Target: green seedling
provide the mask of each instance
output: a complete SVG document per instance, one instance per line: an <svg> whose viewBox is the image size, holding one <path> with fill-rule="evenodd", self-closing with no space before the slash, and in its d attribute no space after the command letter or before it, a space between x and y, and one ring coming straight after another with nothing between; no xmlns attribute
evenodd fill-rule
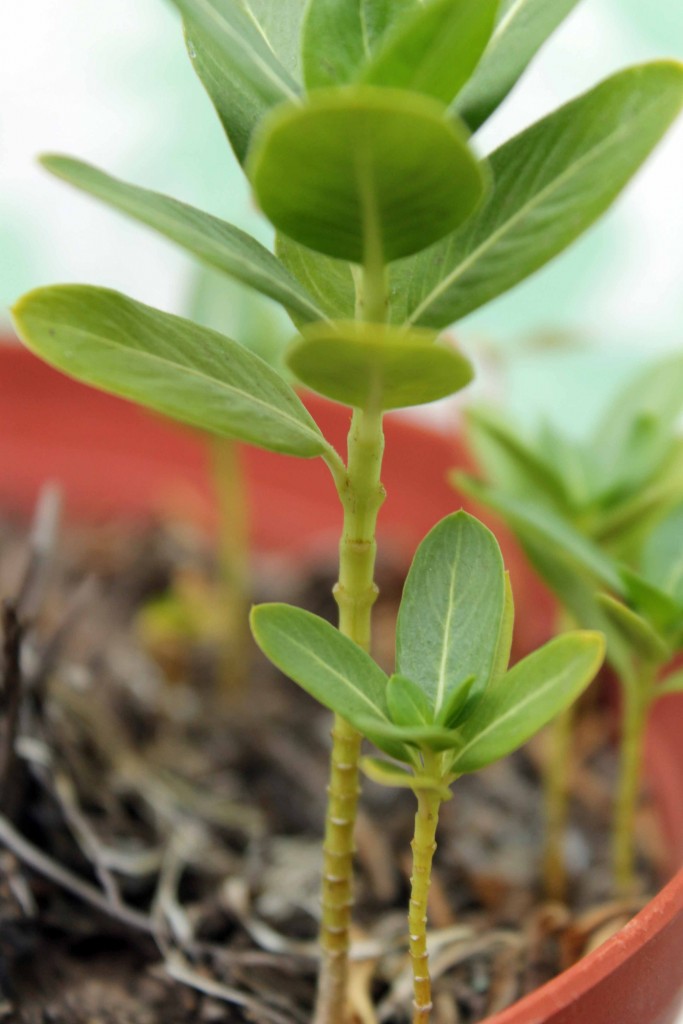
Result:
<svg viewBox="0 0 683 1024"><path fill-rule="evenodd" d="M573 7L576 0L362 0L250 0L172 0L184 19L188 52L263 211L276 229L275 254L232 225L173 199L119 180L76 159L52 155L42 161L52 173L156 230L210 266L282 305L301 332L285 359L299 381L353 408L346 459L325 439L291 386L268 364L224 335L103 289L78 285L38 289L23 298L13 311L20 336L41 357L71 375L224 438L242 441L291 456L324 459L337 487L344 515L337 595L340 632L364 651L370 646L377 517L382 503L383 415L389 410L436 400L465 387L473 373L467 361L437 334L523 280L567 247L607 209L667 130L683 105L683 68L673 61L659 61L622 71L533 125L485 157L469 138L511 91L540 46ZM322 904L343 906L331 929L324 914L316 1024L340 1024L344 1018L360 732L341 714L335 719Z"/></svg>
<svg viewBox="0 0 683 1024"><path fill-rule="evenodd" d="M458 472L454 478L458 487L502 516L519 540L535 568L560 600L564 616L584 627L603 630L607 638L607 657L623 685L624 711L620 789L614 842L616 883L621 892L633 890L633 820L639 782L643 735L650 706L657 692L654 679L680 643L675 631L655 641L654 634L670 624L657 618L658 608L676 622L671 596L655 596L653 584L662 590L667 556L675 566L676 518L660 521L683 497L683 442L674 429L683 405L683 357L676 355L662 359L621 390L604 413L592 435L582 440L569 439L546 425L531 439L483 409L469 411L469 437L488 478L486 482ZM544 880L550 896L563 898L566 884L562 850L568 810L568 774L565 767L571 750L572 710L555 722L546 782L547 830ZM640 567L643 558L644 582L621 566ZM669 553L660 564L653 553L668 543ZM626 602L640 615L636 617L619 602Z"/></svg>
<svg viewBox="0 0 683 1024"><path fill-rule="evenodd" d="M462 511L441 521L421 543L406 581L398 619L395 674L388 678L368 654L324 621L307 612L282 604L261 605L252 610L252 628L257 642L271 661L324 705L341 716L394 760L363 759L366 775L384 785L413 789L418 803L414 833L409 928L414 984L414 1024L424 1024L430 1019L431 997L426 927L429 886L440 804L451 797L449 788L461 775L481 769L515 750L558 713L570 705L595 676L603 659L604 641L601 633L575 631L558 637L509 669L514 613L512 593L498 544L490 530ZM344 918L344 893L323 907L331 930ZM353 824L340 805L341 824L349 830ZM336 875L327 879L333 888Z"/></svg>

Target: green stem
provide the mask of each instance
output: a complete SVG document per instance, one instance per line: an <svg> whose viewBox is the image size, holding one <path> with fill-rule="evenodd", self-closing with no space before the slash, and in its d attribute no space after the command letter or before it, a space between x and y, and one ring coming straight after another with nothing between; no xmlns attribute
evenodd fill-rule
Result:
<svg viewBox="0 0 683 1024"><path fill-rule="evenodd" d="M335 716L323 854L322 911L320 939L322 959L313 1024L343 1024L346 1018L346 1008L353 880L354 830L359 792L360 734L339 716ZM371 639L371 612L378 593L374 578L376 551L375 531L378 513L385 496L380 478L384 443L381 412L374 408L354 411L348 441L347 473L337 477L337 485L344 513L343 531L340 543L339 579L333 591L339 610L339 630L368 651ZM358 305L366 319L386 314L385 273L380 261L378 265L366 265L362 282L362 298Z"/></svg>
<svg viewBox="0 0 683 1024"><path fill-rule="evenodd" d="M210 443L214 483L219 513L219 601L225 617L226 627L223 633L225 642L221 651L220 675L223 694L239 692L246 680L249 657L248 607L249 603L249 538L246 488L238 444L231 439L211 438Z"/></svg>
<svg viewBox="0 0 683 1024"><path fill-rule="evenodd" d="M431 988L427 942L427 914L433 856L436 849L436 834L441 798L433 789L417 790L418 807L415 818L415 828L412 843L413 859L409 913L409 937L413 979L413 1024L428 1024L432 1007Z"/></svg>
<svg viewBox="0 0 683 1024"><path fill-rule="evenodd" d="M637 887L635 868L635 823L641 782L645 733L649 708L652 701L655 674L650 666L642 671L640 677L623 687L624 700L622 734L620 753L620 769L615 814L614 847L613 852L616 889L620 895L627 896L632 895Z"/></svg>
<svg viewBox="0 0 683 1024"><path fill-rule="evenodd" d="M572 741L576 716L576 708L573 704L557 717L549 729L550 753L544 779L545 833L542 872L544 892L549 899L561 901L566 900L567 877L564 853L564 842L568 820L570 788L570 767L572 752Z"/></svg>

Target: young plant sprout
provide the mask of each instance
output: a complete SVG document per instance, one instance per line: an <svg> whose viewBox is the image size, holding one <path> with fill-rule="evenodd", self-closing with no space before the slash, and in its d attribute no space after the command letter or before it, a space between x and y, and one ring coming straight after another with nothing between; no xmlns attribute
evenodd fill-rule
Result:
<svg viewBox="0 0 683 1024"><path fill-rule="evenodd" d="M474 518L460 511L439 522L420 545L406 581L398 619L396 646L396 673L388 678L369 655L323 620L303 610L280 604L260 605L252 611L252 630L261 649L281 670L395 760L363 759L366 774L382 784L413 789L418 803L414 830L409 929L414 985L414 1024L426 1024L430 1017L431 999L426 927L428 894L440 804L450 798L449 787L462 775L485 767L516 749L559 712L568 707L596 675L604 654L604 639L599 632L574 632L558 637L508 670L514 615L512 592L495 536ZM344 911L344 903L334 899L323 908L333 929ZM331 887L338 883L336 876L329 877Z"/></svg>
<svg viewBox="0 0 683 1024"><path fill-rule="evenodd" d="M617 394L590 435L581 441L567 438L545 423L535 439L529 439L499 417L479 408L468 413L469 437L488 480L484 482L461 473L454 475L457 486L501 515L521 543L535 568L560 600L564 616L583 627L599 629L607 636L607 657L623 686L624 710L621 775L614 848L616 883L622 892L633 890L633 822L647 712L655 694L654 680L679 643L675 630L657 640L652 632L676 623L669 598L660 597L660 604L671 618L661 623L641 597L654 585L667 589L652 571L653 551L668 542L672 568L677 564L672 523L657 524L672 506L683 499L683 442L674 429L683 404L683 357L676 355L660 360ZM571 744L573 709L555 721L546 781L547 829L544 875L548 894L560 899L565 895L566 879L562 849L569 799L567 759ZM646 584L635 585L636 577L621 565L640 566L642 545ZM642 613L639 620L600 591L624 600Z"/></svg>
<svg viewBox="0 0 683 1024"><path fill-rule="evenodd" d="M671 61L656 62L622 71L518 135L484 159L469 139L509 93L543 42L575 5L575 0L517 0L382 0L359 3L330 0L172 0L185 22L188 51L263 211L276 229L276 256L236 227L168 197L122 182L87 164L59 155L42 160L54 174L153 228L213 267L281 304L301 331L286 358L298 381L353 409L346 461L325 439L290 385L261 359L223 335L101 288L74 285L39 289L24 297L13 311L20 336L42 358L75 377L215 434L293 456L324 459L338 490L344 514L336 595L343 648L367 668L374 600L375 524L384 496L381 480L384 412L451 396L469 382L473 370L461 355L438 337L439 332L523 280L568 246L606 210L670 126L683 104L683 67ZM344 1016L360 732L341 712L335 720L325 847L321 973L315 1024L340 1024ZM424 746L426 759L441 767L441 753ZM484 687L481 671L471 686Z"/></svg>

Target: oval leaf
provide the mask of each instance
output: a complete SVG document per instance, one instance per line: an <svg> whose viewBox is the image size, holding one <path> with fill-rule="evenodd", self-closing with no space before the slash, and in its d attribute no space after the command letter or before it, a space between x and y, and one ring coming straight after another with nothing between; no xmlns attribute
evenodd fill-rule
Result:
<svg viewBox="0 0 683 1024"><path fill-rule="evenodd" d="M600 668L604 655L604 639L599 632L573 632L558 637L520 662L505 675L490 683L471 715L461 722L460 729L464 741L452 764L453 772L460 774L477 770L507 755L519 747L561 711L568 707L590 683Z"/></svg>
<svg viewBox="0 0 683 1024"><path fill-rule="evenodd" d="M253 607L250 617L251 629L257 644L272 663L322 704L353 724L391 725L386 702L387 676L365 651L325 620L301 609L274 602Z"/></svg>
<svg viewBox="0 0 683 1024"><path fill-rule="evenodd" d="M573 242L605 211L655 147L680 112L683 101L683 65L662 61L623 71L526 130L495 152L490 159L494 185L485 203L462 229L414 260L411 270L413 284L409 321L439 328L448 326L524 280Z"/></svg>
<svg viewBox="0 0 683 1024"><path fill-rule="evenodd" d="M317 320L325 316L324 312L275 256L248 234L218 218L166 196L123 182L83 162L59 155L48 155L41 158L42 164L53 174L153 228L180 245L208 264L277 301L306 321Z"/></svg>
<svg viewBox="0 0 683 1024"><path fill-rule="evenodd" d="M486 179L460 128L445 119L443 107L429 98L399 91L363 87L315 92L305 105L285 105L269 115L256 137L246 166L262 209L278 230L312 249L360 264L368 247L390 261L422 249L453 229L472 213L483 194Z"/></svg>
<svg viewBox="0 0 683 1024"><path fill-rule="evenodd" d="M160 312L113 291L86 286L70 285L38 289L21 298L13 312L19 335L36 354L60 370L84 382L135 401L175 419L225 437L235 438L278 452L306 457L322 455L331 450L293 390L262 360L225 336L176 316Z"/></svg>
<svg viewBox="0 0 683 1024"><path fill-rule="evenodd" d="M360 75L360 80L368 84L404 89L432 96L447 104L451 102L470 76L482 55L493 30L499 0L433 0L419 6L408 16L400 20L386 36Z"/></svg>
<svg viewBox="0 0 683 1024"><path fill-rule="evenodd" d="M420 544L406 580L397 623L397 671L418 683L429 698L435 719L450 701L453 693L468 684L469 676L477 679L469 693L469 702L481 694L493 669L505 608L505 589L503 561L495 536L482 524L465 512L459 512L441 521Z"/></svg>
<svg viewBox="0 0 683 1024"><path fill-rule="evenodd" d="M579 0L503 0L495 30L482 60L456 101L455 110L473 131L480 127L507 96L541 46L577 4Z"/></svg>
<svg viewBox="0 0 683 1024"><path fill-rule="evenodd" d="M334 400L361 408L369 406L385 410L424 404L453 394L467 385L473 377L473 369L468 360L453 349L434 341L434 333L394 329L380 325L349 321L335 324L320 323L302 328L302 338L294 343L287 353L287 364L300 381L320 393Z"/></svg>

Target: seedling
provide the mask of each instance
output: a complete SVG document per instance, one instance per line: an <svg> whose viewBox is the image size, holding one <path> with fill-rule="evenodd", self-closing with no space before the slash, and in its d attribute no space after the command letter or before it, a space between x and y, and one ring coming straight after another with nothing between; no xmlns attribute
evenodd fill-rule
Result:
<svg viewBox="0 0 683 1024"><path fill-rule="evenodd" d="M523 280L568 246L606 210L677 116L683 102L683 68L674 62L655 62L621 72L532 126L483 159L469 139L506 97L548 35L574 6L576 0L445 0L348 3L342 0L172 0L185 20L188 51L263 210L277 230L276 255L233 226L175 200L117 180L85 163L57 155L43 159L51 172L150 226L212 266L283 305L301 332L286 360L300 382L353 408L346 461L326 440L291 387L271 367L227 337L103 289L76 285L40 289L23 298L14 311L19 334L34 351L67 373L207 431L293 456L323 459L331 471L344 511L338 584L339 626L348 650L369 649L374 600L375 525L384 496L381 480L384 412L449 396L469 383L472 367L437 333ZM323 914L323 959L315 1024L339 1024L344 1014L360 732L341 715L336 716L325 846L323 905L338 907L332 928Z"/></svg>
<svg viewBox="0 0 683 1024"><path fill-rule="evenodd" d="M281 604L261 605L252 611L252 630L264 653L286 674L395 760L363 759L366 773L381 784L413 789L418 802L414 833L409 928L414 980L414 1024L424 1024L430 1017L431 993L426 937L427 903L440 803L451 798L449 788L461 775L478 770L512 752L576 698L595 676L603 658L604 640L599 632L574 632L559 636L508 670L514 613L512 593L498 544L489 530L463 511L446 518L431 531L419 547L406 582L398 619L396 647L396 673L389 678L366 653L321 619L305 611ZM323 909L333 930L345 908L334 899Z"/></svg>
<svg viewBox="0 0 683 1024"><path fill-rule="evenodd" d="M674 430L683 402L683 357L676 355L660 360L618 393L589 437L579 440L569 439L547 425L531 440L483 409L469 411L469 436L489 479L486 483L460 473L455 475L456 485L500 514L517 536L537 571L558 597L566 616L583 627L599 629L607 636L607 656L623 686L624 716L621 761L622 765L615 826L614 854L616 886L624 892L634 889L634 814L639 785L644 731L650 706L659 692L654 681L680 644L676 614L675 573L683 546L680 512L662 521L670 509L683 499L683 442ZM572 710L555 722L546 784L548 828L545 861L545 883L550 896L563 897L566 883L562 852L568 800L566 762L571 748ZM642 566L644 581L633 573ZM629 612L615 597L639 613Z"/></svg>

